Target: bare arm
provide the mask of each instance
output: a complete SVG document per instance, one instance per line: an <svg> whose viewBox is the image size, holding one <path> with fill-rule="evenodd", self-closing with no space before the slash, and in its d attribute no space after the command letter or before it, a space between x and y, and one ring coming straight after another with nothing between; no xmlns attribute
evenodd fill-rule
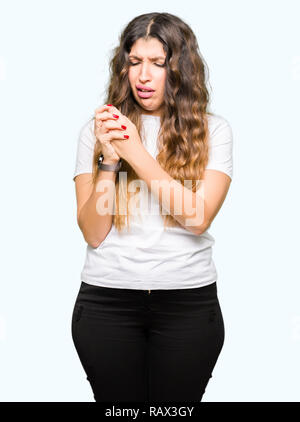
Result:
<svg viewBox="0 0 300 422"><path fill-rule="evenodd" d="M109 232L112 225L113 203L115 193L115 189L110 188L115 185L116 173L111 171L102 171L99 172L95 185L92 184L92 174L88 173L81 174L75 177L76 194L77 202L77 220L79 227L83 234L84 238L89 245L94 248L97 248L105 238ZM100 200L103 195L105 196L108 213L104 215L100 215L99 210L99 201L97 211L97 201ZM101 180L103 183L104 189L98 190L101 186Z"/></svg>
<svg viewBox="0 0 300 422"><path fill-rule="evenodd" d="M134 169L138 176L145 181L148 187L158 200L164 209L169 213L187 230L197 235L201 235L210 225L217 214L221 206L224 201L230 185L231 180L229 176L220 171L210 170L205 171L204 178L201 182L201 187L198 195L171 177L147 151L142 145L135 157L128 162Z"/></svg>

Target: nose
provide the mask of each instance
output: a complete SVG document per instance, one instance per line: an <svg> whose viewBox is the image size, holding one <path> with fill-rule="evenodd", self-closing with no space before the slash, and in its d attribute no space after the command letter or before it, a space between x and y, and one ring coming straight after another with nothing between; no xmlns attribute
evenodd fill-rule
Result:
<svg viewBox="0 0 300 422"><path fill-rule="evenodd" d="M147 63L143 63L140 67L140 71L139 78L141 82L142 84L143 82L148 80L151 79L151 74L150 67Z"/></svg>

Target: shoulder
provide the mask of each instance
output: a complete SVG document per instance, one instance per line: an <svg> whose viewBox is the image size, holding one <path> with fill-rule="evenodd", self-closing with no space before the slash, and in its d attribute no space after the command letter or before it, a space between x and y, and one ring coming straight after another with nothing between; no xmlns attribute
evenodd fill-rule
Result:
<svg viewBox="0 0 300 422"><path fill-rule="evenodd" d="M231 125L227 119L220 115L214 114L207 114L208 123L208 127L210 138L211 143L220 142L222 142L222 140L231 140L231 142L233 137Z"/></svg>
<svg viewBox="0 0 300 422"><path fill-rule="evenodd" d="M231 127L227 119L219 115L212 114L214 115L208 115L209 144L209 158L208 163L206 168L211 169L218 170L227 174L231 179L233 174L233 136Z"/></svg>
<svg viewBox="0 0 300 422"><path fill-rule="evenodd" d="M94 144L96 142L96 138L94 132L94 120L95 119L91 118L83 124L80 129L80 135L81 139L82 137L89 140L90 142Z"/></svg>

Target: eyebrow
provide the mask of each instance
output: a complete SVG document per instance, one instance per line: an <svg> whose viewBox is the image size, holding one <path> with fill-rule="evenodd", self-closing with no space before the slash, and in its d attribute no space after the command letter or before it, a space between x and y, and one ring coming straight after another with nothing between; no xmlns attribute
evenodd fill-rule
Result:
<svg viewBox="0 0 300 422"><path fill-rule="evenodd" d="M165 57L161 56L159 56L157 57L148 58L152 61L155 61L161 59L163 59L164 61ZM140 57L139 57L135 55L130 55L129 58L134 58L138 60L141 60Z"/></svg>

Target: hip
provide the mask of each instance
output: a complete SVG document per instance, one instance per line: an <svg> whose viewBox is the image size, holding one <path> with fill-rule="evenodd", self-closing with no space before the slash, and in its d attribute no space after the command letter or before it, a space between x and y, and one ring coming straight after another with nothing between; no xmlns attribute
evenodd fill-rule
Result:
<svg viewBox="0 0 300 422"><path fill-rule="evenodd" d="M80 313L83 311L90 314L97 315L102 315L110 312L117 313L117 312L135 314L152 311L154 313L163 315L164 314L196 314L200 315L207 312L221 313L217 290L217 282L202 287L181 289L159 289L151 290L125 289L97 286L86 283L82 281L78 293L75 304L76 311Z"/></svg>

